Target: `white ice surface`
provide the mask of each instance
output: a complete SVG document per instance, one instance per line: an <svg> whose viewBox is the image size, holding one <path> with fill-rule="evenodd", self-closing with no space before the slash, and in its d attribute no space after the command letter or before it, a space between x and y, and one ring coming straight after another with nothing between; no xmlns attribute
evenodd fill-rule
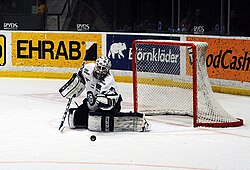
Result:
<svg viewBox="0 0 250 170"><path fill-rule="evenodd" d="M249 125L250 117L250 97L221 94L216 94L217 99L232 116L244 119L244 126L233 128L193 128L189 119L176 121L168 117L148 117L148 120L151 125L151 131L143 133L137 132L119 132L105 133L91 132L87 130L71 130L66 127L63 134L58 131L59 124L66 106L67 100L61 97L57 90L67 81L62 80L26 79L0 78L0 166L0 170L55 170L53 169L68 170L78 169L85 170L108 170L112 169L141 170L190 169L245 170L250 169L250 129ZM123 107L124 111L132 110L131 85L119 83L119 88L122 93L124 98ZM94 142L90 141L90 136L94 134L98 139ZM81 101L80 97L77 102Z"/></svg>

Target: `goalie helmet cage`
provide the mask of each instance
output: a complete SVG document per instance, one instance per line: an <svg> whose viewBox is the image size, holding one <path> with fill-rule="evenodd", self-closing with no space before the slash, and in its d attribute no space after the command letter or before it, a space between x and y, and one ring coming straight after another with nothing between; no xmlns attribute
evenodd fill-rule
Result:
<svg viewBox="0 0 250 170"><path fill-rule="evenodd" d="M132 44L132 60L133 82L134 113L135 112L145 113L145 115L163 114L184 115L193 116L193 126L196 127L200 126L211 127L234 127L243 125L243 120L238 118L233 117L227 113L215 98L212 89L208 76L206 64L206 52L208 44L204 42L181 41L163 40L134 40Z"/></svg>

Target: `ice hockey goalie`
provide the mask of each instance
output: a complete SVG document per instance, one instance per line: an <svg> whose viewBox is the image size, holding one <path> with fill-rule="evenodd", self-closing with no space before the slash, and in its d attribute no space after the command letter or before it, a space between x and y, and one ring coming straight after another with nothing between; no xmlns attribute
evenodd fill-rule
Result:
<svg viewBox="0 0 250 170"><path fill-rule="evenodd" d="M69 108L68 121L70 129L83 128L95 131L127 131L125 130L134 131L138 131L142 129L142 124L146 123L142 114L129 112L130 113L121 113L121 107L122 97L117 88L116 83L113 76L110 72L111 64L110 60L106 57L101 56L97 59L95 63L86 64L82 67L78 73L73 74L72 78L61 88L58 90L63 97L70 98L78 97L86 89L86 98L84 98L83 103L76 108Z"/></svg>

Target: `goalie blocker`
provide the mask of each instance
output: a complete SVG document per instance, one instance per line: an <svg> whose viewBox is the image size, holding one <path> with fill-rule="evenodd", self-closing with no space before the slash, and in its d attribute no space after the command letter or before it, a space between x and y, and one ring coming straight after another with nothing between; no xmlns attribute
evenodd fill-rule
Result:
<svg viewBox="0 0 250 170"><path fill-rule="evenodd" d="M120 112L115 114L111 114L107 112L91 112L93 111L89 112L88 129L92 131L104 131L109 132L134 131L144 131L146 130L148 125L144 118L143 114L139 113L127 112Z"/></svg>

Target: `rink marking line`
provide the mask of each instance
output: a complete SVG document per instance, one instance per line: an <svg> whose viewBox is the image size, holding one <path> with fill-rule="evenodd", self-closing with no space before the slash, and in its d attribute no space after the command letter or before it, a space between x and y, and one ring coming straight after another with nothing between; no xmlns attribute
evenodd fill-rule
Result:
<svg viewBox="0 0 250 170"><path fill-rule="evenodd" d="M109 162L111 163L99 162L77 162L71 161L73 162L65 161L0 161L0 164L73 164L78 165L76 164L83 165L102 165L119 166L129 166L142 167L146 167L163 168L170 168L179 169L196 170L211 170L213 169L201 168L190 167L180 166L163 165L145 164L127 163L115 163Z"/></svg>
<svg viewBox="0 0 250 170"><path fill-rule="evenodd" d="M198 127L196 128L194 128L194 130L197 129L205 131L215 132L215 133L228 135L240 137L246 138L250 138L250 136L238 134L227 132L223 131L219 131L215 129L210 128ZM148 120L150 120L162 123L174 125L179 126L185 127L189 127L191 126L177 123L175 123L161 120L151 119L147 117Z"/></svg>
<svg viewBox="0 0 250 170"><path fill-rule="evenodd" d="M206 129L203 127L199 127L199 129L207 131L217 132L216 133L228 135L240 137L246 138L250 138L250 136L238 134L228 132L222 131L218 131L214 129Z"/></svg>

